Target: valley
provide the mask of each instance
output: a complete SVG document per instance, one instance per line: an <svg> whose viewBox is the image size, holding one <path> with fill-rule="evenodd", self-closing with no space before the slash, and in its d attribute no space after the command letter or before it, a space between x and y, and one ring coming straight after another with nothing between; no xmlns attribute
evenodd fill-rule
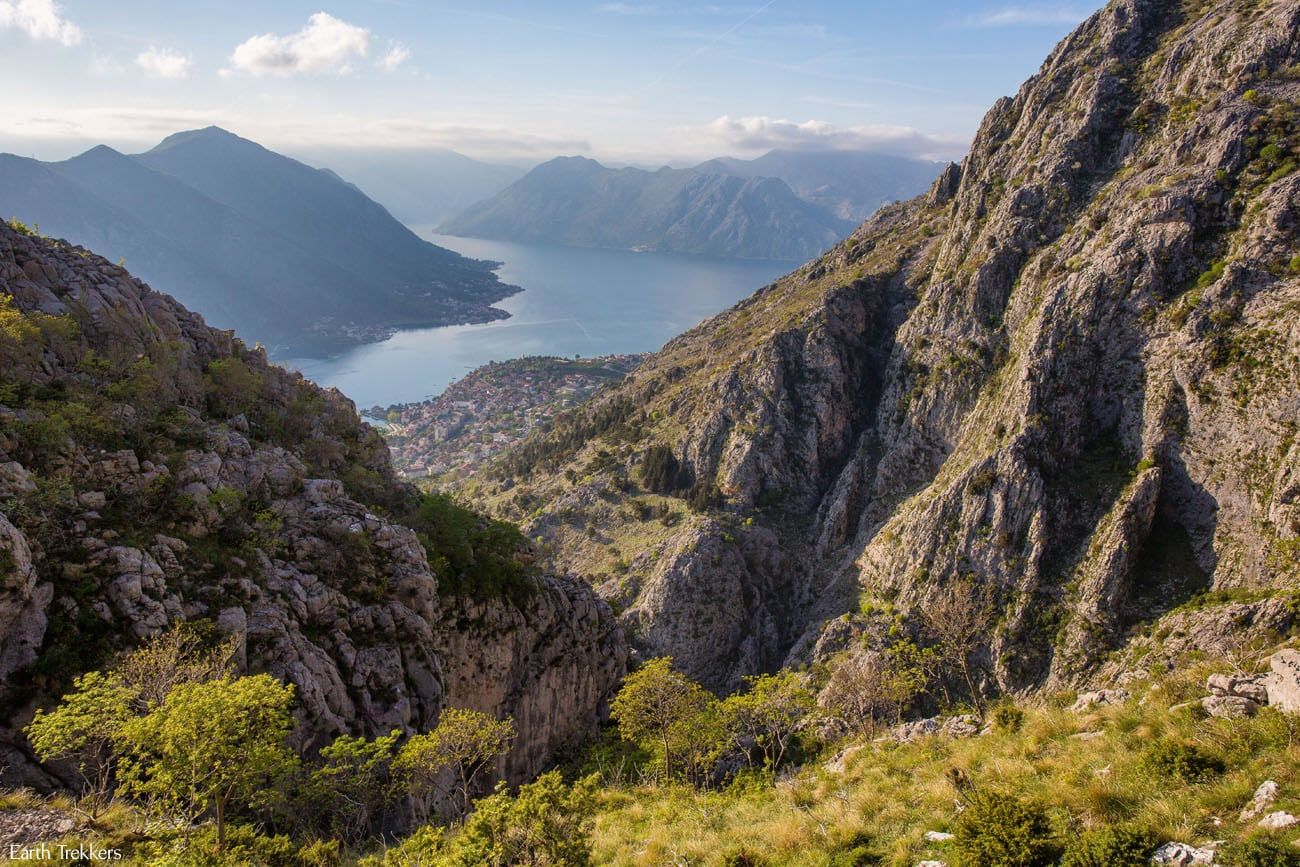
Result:
<svg viewBox="0 0 1300 867"><path fill-rule="evenodd" d="M392 161L366 168L406 214L433 214L472 190L497 189L444 226L492 240L406 227L340 175L302 165L214 127L173 136L143 155L100 147L62 163L0 157L0 193L92 233L85 246L17 217L0 223L0 860L63 846L139 867L1299 867L1300 852L1300 6L1292 0L1112 0L1093 13L960 6L918 24L894 8L719 11L618 3L524 19L485 9L438 19L404 4L372 4L373 31L320 11L297 33L258 30L191 86L186 65L165 87L322 99L321 105L397 104L434 89L440 114L346 124L359 140L384 130ZM714 114L714 98L864 113L892 87L875 64L906 63L906 109L958 117L965 82L1031 46L1035 68L1011 95L985 99L959 160L939 128ZM366 342L310 357L292 341L262 347L104 255L113 240L129 240L143 264L247 274L201 303L239 305L285 327ZM736 154L677 169L611 168L579 154L608 117L635 140L637 119L672 104L664 142L693 153L727 139ZM0 39L73 52L81 36L53 2L0 9ZM468 125L506 99L501 82L566 125L549 138ZM456 136L514 155L509 167L436 148ZM444 328L419 317L434 308L478 315ZM1060 39L1043 56L1025 34L1056 25ZM404 185L392 174L427 156L431 174ZM152 52L138 65L174 72L180 59ZM434 60L465 72L446 89ZM420 29L454 34L429 52ZM197 287L200 272L163 272ZM98 47L111 35L86 16Z"/></svg>

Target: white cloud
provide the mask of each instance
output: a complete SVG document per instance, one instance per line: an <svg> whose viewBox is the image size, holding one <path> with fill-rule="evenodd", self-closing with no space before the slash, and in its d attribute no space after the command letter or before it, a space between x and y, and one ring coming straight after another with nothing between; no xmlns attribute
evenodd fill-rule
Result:
<svg viewBox="0 0 1300 867"><path fill-rule="evenodd" d="M192 65L192 60L185 55L171 49L151 47L136 57L135 63L151 75L159 78L170 79L182 79L186 78Z"/></svg>
<svg viewBox="0 0 1300 867"><path fill-rule="evenodd" d="M17 28L33 39L58 41L66 47L80 44L82 37L81 29L63 16L59 7L53 0L0 0L0 29Z"/></svg>
<svg viewBox="0 0 1300 867"><path fill-rule="evenodd" d="M968 27L995 27L1025 25L1047 25L1076 24L1088 17L1088 13L1075 7L1056 5L1023 5L1019 6L1009 6L983 13L968 16L965 21Z"/></svg>
<svg viewBox="0 0 1300 867"><path fill-rule="evenodd" d="M345 74L351 71L349 60L367 55L371 39L369 29L349 24L322 11L310 16L306 26L296 33L287 35L266 34L254 36L237 46L229 59L234 68L257 76L331 72Z"/></svg>
<svg viewBox="0 0 1300 867"><path fill-rule="evenodd" d="M378 67L387 72L394 72L408 60L411 58L411 52L405 46L400 43L394 43L390 49L385 55L377 64Z"/></svg>
<svg viewBox="0 0 1300 867"><path fill-rule="evenodd" d="M804 150L867 150L936 159L954 158L965 152L969 144L969 138L950 134L930 134L908 126L873 124L839 127L824 121L811 120L799 122L762 116L736 117L724 115L709 124L705 133L727 146L749 151L769 150L774 148Z"/></svg>

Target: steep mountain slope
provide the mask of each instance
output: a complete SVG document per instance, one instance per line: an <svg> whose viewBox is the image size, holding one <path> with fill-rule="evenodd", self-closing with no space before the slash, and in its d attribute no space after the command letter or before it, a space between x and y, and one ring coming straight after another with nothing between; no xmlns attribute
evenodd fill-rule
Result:
<svg viewBox="0 0 1300 867"><path fill-rule="evenodd" d="M292 155L308 164L329 166L343 178L359 187L366 195L380 203L398 220L407 225L436 224L452 218L469 207L498 193L524 175L527 170L515 166L484 162L450 150L440 149L404 149L375 151L360 149L312 148L292 151Z"/></svg>
<svg viewBox="0 0 1300 867"><path fill-rule="evenodd" d="M358 420L352 403L266 362L266 357L86 250L0 224L0 708L0 770L5 784L47 785L60 768L40 768L19 732L37 707L60 695L72 677L178 622L204 620L238 639L240 663L247 671L268 671L297 687L297 746L309 751L341 732L376 734L427 729L446 706L468 707L514 717L520 733L503 769L515 781L533 775L564 745L588 733L624 670L627 648L609 608L583 586L532 572L525 541L517 533L396 482L381 438Z"/></svg>
<svg viewBox="0 0 1300 867"><path fill-rule="evenodd" d="M871 630L875 610L914 611L954 582L969 581L992 599L1001 617L983 650L988 684L1013 691L1087 679L1104 653L1147 629L1172 628L1187 650L1234 641L1234 634L1283 627L1295 616L1285 594L1300 581L1300 327L1300 128L1300 9L1294 2L1116 0L1067 37L1014 98L1003 98L987 113L968 158L946 170L925 197L884 209L829 253L672 342L619 385L508 454L468 492L549 542L556 565L595 577L646 653L671 654L688 673L720 689L759 669L816 658ZM1163 626L1162 614L1207 590L1200 606Z"/></svg>
<svg viewBox="0 0 1300 867"><path fill-rule="evenodd" d="M146 278L171 291L222 326L238 329L243 336L304 354L380 337L394 326L488 321L506 315L488 305L517 290L499 283L489 263L473 261L420 240L357 189L327 171L312 169L217 128L175 135L147 154L129 157L102 146L65 162L48 164L6 156L0 163L7 182L0 190L0 210L115 258L124 258Z"/></svg>
<svg viewBox="0 0 1300 867"><path fill-rule="evenodd" d="M741 177L769 177L783 180L802 199L820 206L840 218L860 222L886 203L912 198L925 190L943 168L942 164L926 160L868 152L838 151L798 151L777 149L752 160L719 158L697 166L696 171L731 174Z"/></svg>
<svg viewBox="0 0 1300 867"><path fill-rule="evenodd" d="M665 168L652 172L634 168L610 169L588 158L561 157L539 166L498 195L475 206L443 226L442 231L457 235L557 243L578 246L657 250L744 258L803 259L827 248L849 231L850 225L799 199L783 182L769 178L746 178Z"/></svg>

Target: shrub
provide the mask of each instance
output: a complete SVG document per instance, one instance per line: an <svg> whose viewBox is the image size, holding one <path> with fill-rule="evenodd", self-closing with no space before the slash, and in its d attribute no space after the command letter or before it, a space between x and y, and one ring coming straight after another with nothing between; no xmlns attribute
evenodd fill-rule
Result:
<svg viewBox="0 0 1300 867"><path fill-rule="evenodd" d="M1159 846L1159 840L1147 830L1128 826L1109 826L1091 830L1073 838L1067 847L1060 867L1143 867L1150 863L1151 854Z"/></svg>
<svg viewBox="0 0 1300 867"><path fill-rule="evenodd" d="M1267 834L1258 834L1243 841L1234 843L1224 848L1222 852L1222 863L1235 867L1300 867L1300 851L1283 839Z"/></svg>
<svg viewBox="0 0 1300 867"><path fill-rule="evenodd" d="M769 862L765 857L749 848L744 846L736 846L725 851L718 862L718 867L765 867Z"/></svg>
<svg viewBox="0 0 1300 867"><path fill-rule="evenodd" d="M1222 760L1205 752L1193 744L1174 741L1163 741L1152 747L1143 758L1142 765L1147 771L1156 776L1175 779L1189 783L1203 782L1224 772L1226 767Z"/></svg>
<svg viewBox="0 0 1300 867"><path fill-rule="evenodd" d="M158 867L238 867L255 864L265 867L300 867L305 862L298 857L290 840L283 836L265 836L246 826L230 826L225 829L224 843L219 843L219 834L215 827L207 825L190 834L167 839L156 839L145 842L134 850L134 863L154 865Z"/></svg>
<svg viewBox="0 0 1300 867"><path fill-rule="evenodd" d="M1008 794L988 792L968 795L966 808L957 817L954 829L954 845L959 855L959 863L965 867L1045 867L1053 862L1059 852L1047 814L1040 805Z"/></svg>
<svg viewBox="0 0 1300 867"><path fill-rule="evenodd" d="M858 832L850 840L833 851L828 862L828 867L868 867L881 863L881 858L873 849L870 837L864 832Z"/></svg>
<svg viewBox="0 0 1300 867"><path fill-rule="evenodd" d="M1013 704L1003 704L994 709L993 716L994 727L999 731L1011 733L1018 732L1023 724L1024 710Z"/></svg>

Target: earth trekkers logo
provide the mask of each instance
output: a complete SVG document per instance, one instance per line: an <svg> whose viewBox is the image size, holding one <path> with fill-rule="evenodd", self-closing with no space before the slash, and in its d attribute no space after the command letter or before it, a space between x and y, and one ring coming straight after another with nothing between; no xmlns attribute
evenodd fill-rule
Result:
<svg viewBox="0 0 1300 867"><path fill-rule="evenodd" d="M59 845L54 846L43 843L33 846L11 844L8 848L9 861L30 863L43 862L67 862L76 863L104 861L109 862L124 860L122 850L111 848L98 848L81 845L77 846Z"/></svg>

